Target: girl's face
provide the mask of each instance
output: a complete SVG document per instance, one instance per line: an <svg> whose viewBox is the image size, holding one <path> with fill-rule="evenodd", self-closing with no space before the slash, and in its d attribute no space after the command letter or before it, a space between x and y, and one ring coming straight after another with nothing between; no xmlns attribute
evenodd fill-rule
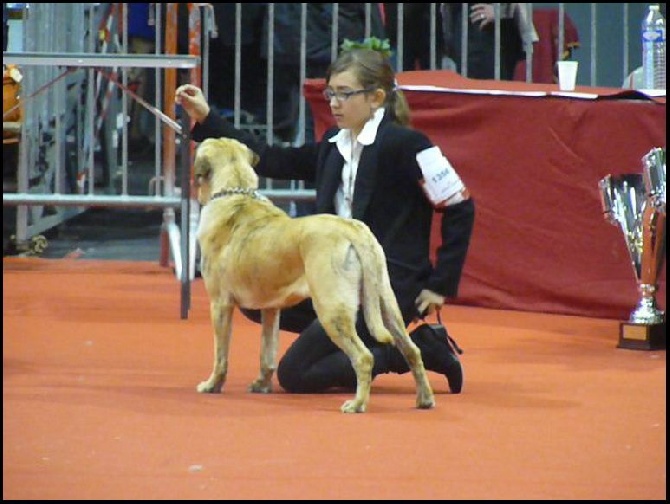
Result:
<svg viewBox="0 0 670 504"><path fill-rule="evenodd" d="M330 96L329 103L332 114L339 128L344 129L351 129L355 137L359 134L365 124L383 103L383 91L379 89L365 89L359 82L352 71L348 70L336 74L332 74L325 91L326 99Z"/></svg>

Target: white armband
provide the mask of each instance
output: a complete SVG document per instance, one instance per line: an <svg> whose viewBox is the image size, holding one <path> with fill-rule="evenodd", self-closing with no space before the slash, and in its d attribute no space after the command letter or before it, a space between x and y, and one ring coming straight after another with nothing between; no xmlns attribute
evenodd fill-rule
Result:
<svg viewBox="0 0 670 504"><path fill-rule="evenodd" d="M422 172L423 178L421 184L424 191L434 207L438 208L453 205L465 200L467 196L467 191L461 179L447 159L442 153L439 147L435 146L419 152L416 156L417 162Z"/></svg>

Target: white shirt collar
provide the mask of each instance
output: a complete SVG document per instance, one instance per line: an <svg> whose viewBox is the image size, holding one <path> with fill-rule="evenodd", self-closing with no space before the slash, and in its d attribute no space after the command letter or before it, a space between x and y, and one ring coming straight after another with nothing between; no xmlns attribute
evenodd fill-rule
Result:
<svg viewBox="0 0 670 504"><path fill-rule="evenodd" d="M361 145L370 145L375 141L379 126L383 118L385 112L384 108L378 108L371 118L367 121L356 139ZM329 142L337 143L338 147L343 142L350 143L351 131L350 129L341 129L338 133L329 139Z"/></svg>

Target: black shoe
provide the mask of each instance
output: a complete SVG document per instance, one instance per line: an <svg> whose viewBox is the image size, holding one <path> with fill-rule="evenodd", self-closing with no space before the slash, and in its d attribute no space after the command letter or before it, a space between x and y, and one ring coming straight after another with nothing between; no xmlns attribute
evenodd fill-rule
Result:
<svg viewBox="0 0 670 504"><path fill-rule="evenodd" d="M434 324L424 323L419 326L410 333L410 337L420 349L425 368L432 371L445 375L447 379L451 393L458 394L461 392L463 383L463 372L461 363L457 355L463 353L456 343L448 334L445 327L441 324Z"/></svg>

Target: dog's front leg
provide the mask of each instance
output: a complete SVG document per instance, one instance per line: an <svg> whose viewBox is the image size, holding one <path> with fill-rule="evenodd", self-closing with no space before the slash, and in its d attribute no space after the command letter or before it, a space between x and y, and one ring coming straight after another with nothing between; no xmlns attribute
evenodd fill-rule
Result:
<svg viewBox="0 0 670 504"><path fill-rule="evenodd" d="M197 391L201 393L219 393L224 385L227 376L228 358L232 328L232 321L234 304L228 301L223 301L218 299L210 302L210 313L214 334L214 360L212 373L208 379L200 383L197 387Z"/></svg>
<svg viewBox="0 0 670 504"><path fill-rule="evenodd" d="M261 313L262 331L261 335L260 356L260 372L258 377L249 387L249 391L256 393L270 393L272 390L272 377L276 368L276 359L278 344L278 340L280 311L276 309L263 309Z"/></svg>

